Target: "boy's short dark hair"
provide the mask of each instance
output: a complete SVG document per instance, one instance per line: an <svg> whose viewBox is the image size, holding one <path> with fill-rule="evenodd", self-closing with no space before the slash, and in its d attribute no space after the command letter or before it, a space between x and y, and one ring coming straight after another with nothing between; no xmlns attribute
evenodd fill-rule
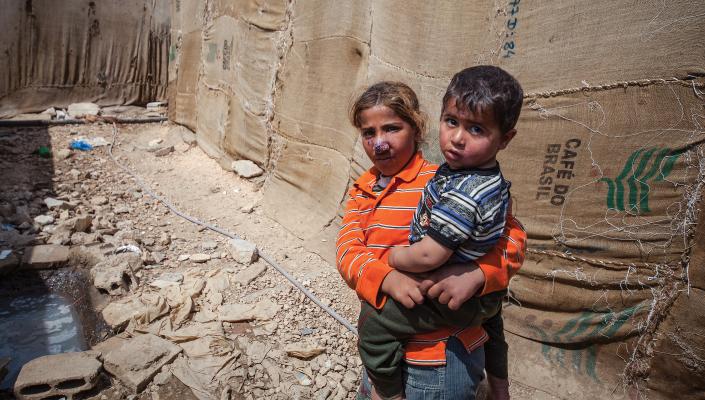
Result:
<svg viewBox="0 0 705 400"><path fill-rule="evenodd" d="M455 97L458 110L465 109L472 112L484 112L487 108L491 110L502 132L505 133L514 128L519 118L523 101L523 91L517 80L501 68L487 65L482 65L467 68L455 74L450 83L443 98L442 112L444 111L449 100Z"/></svg>

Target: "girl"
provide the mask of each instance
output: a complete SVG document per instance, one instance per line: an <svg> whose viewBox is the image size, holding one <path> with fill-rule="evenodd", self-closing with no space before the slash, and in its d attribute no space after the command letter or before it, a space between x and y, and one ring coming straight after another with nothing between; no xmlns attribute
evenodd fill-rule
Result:
<svg viewBox="0 0 705 400"><path fill-rule="evenodd" d="M379 310L389 296L408 309L423 302L424 296L437 297L441 303L456 308L476 293L480 295L507 287L509 278L520 266L523 259L526 235L518 222L509 214L504 234L512 239L502 238L496 247L477 262L479 268L471 271L467 265L447 265L436 270L428 277L403 273L390 267L386 262L391 247L408 245L409 226L425 185L433 176L437 167L424 159L419 149L426 131L426 118L420 110L416 94L407 85L397 82L380 82L368 88L354 102L350 110L350 121L360 131L363 148L374 165L353 183L337 242L337 267L342 277L361 299ZM483 345L489 337L484 328L477 327L449 327L415 337L405 345L403 385L406 398L411 400L419 398L474 398L477 386L482 379L485 360ZM509 394L505 376L501 372L498 380L489 379L496 399ZM357 397L362 398L369 394L369 383L363 370L363 381ZM496 340L506 356L506 346L500 328ZM360 323L366 316L360 315ZM506 357L503 365L506 372Z"/></svg>

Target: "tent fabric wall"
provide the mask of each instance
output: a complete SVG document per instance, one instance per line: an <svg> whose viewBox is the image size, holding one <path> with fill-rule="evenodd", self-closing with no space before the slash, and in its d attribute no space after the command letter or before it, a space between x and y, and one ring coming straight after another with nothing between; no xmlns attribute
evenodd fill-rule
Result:
<svg viewBox="0 0 705 400"><path fill-rule="evenodd" d="M170 13L169 4L163 1L127 0L121 2L76 0L58 2L45 0L0 0L0 22L3 28L0 50L3 54L0 69L0 118L10 117L16 114L41 111L52 106L66 108L70 103L90 101L103 105L132 104L166 99L168 64Z"/></svg>
<svg viewBox="0 0 705 400"><path fill-rule="evenodd" d="M670 398L677 393L696 399L695 390L682 390L688 382L668 383L675 370L692 377L703 368L702 334L705 323L685 311L701 302L704 273L692 260L702 259L702 244L695 240L695 229L704 230L699 211L705 165L703 160L705 52L703 46L705 3L691 0L637 2L600 0L591 2L449 1L444 2L295 0L175 0L172 4L172 53L170 71L176 72L172 119L195 130L202 148L226 166L231 159L248 158L265 168L264 211L303 239L309 247L332 260L332 238L336 231L347 187L369 164L345 113L352 97L368 84L384 79L403 80L415 89L432 123L423 152L437 162L437 124L443 92L453 73L472 64L499 64L520 79L527 94L516 138L500 158L504 173L513 183L514 212L526 226L530 238L526 264L511 286L512 304L505 309L514 362L513 376L563 398L630 397L638 390L652 398ZM666 356L658 351L681 351L689 356ZM569 378L556 385L556 377Z"/></svg>

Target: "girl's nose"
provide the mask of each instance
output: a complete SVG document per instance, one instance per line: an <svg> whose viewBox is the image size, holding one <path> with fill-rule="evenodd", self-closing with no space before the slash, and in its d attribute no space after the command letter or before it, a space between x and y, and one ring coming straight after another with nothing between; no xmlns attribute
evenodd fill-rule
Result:
<svg viewBox="0 0 705 400"><path fill-rule="evenodd" d="M384 137L379 137L379 135L376 139L374 146L374 150L375 154L380 154L385 152L389 150L390 148L389 144Z"/></svg>

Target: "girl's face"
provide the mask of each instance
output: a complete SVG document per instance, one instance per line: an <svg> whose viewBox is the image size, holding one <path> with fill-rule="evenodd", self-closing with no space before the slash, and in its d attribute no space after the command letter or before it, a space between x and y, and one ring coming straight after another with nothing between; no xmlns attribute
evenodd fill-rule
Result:
<svg viewBox="0 0 705 400"><path fill-rule="evenodd" d="M360 113L362 144L367 155L382 175L389 176L397 175L416 152L416 137L418 133L410 124L403 120L392 110L386 106L379 105L365 110Z"/></svg>

